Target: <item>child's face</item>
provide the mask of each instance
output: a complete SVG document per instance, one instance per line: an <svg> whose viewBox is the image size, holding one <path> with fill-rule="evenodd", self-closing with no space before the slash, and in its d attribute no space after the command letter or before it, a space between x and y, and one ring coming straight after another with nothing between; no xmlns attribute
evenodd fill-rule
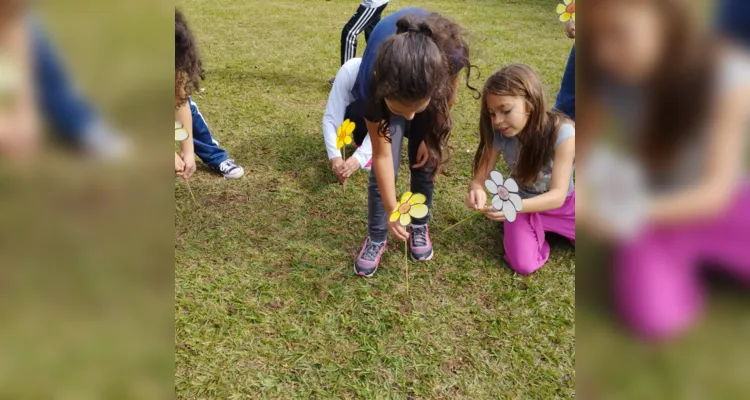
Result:
<svg viewBox="0 0 750 400"><path fill-rule="evenodd" d="M391 100L386 98L385 102L390 111L395 115L403 116L407 120L412 120L415 116L417 114L424 111L428 107L430 102L430 98L425 99L414 103L395 100Z"/></svg>
<svg viewBox="0 0 750 400"><path fill-rule="evenodd" d="M486 97L486 104L493 128L506 137L512 137L520 133L525 127L529 118L528 104L524 98L519 96L511 96L488 94Z"/></svg>
<svg viewBox="0 0 750 400"><path fill-rule="evenodd" d="M592 10L590 37L593 53L593 60L597 69L610 77L627 84L639 84L650 78L661 61L664 47L663 19L660 12L655 5L641 2L615 1L607 1L600 4Z"/></svg>

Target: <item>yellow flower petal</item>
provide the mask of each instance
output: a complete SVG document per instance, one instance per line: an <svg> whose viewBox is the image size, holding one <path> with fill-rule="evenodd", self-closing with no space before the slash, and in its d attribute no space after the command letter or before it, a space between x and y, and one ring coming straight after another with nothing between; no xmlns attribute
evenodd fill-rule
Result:
<svg viewBox="0 0 750 400"><path fill-rule="evenodd" d="M353 132L355 128L355 123L353 122L348 122L350 123L346 124L345 131L347 135L351 135Z"/></svg>
<svg viewBox="0 0 750 400"><path fill-rule="evenodd" d="M390 222L394 222L398 220L401 216L401 214L397 211L398 209L397 207L397 210L392 213L390 217Z"/></svg>
<svg viewBox="0 0 750 400"><path fill-rule="evenodd" d="M564 3L566 6L572 3L570 2L573 2L573 0L564 0Z"/></svg>
<svg viewBox="0 0 750 400"><path fill-rule="evenodd" d="M347 135L344 139L344 143L348 145L352 143L352 137Z"/></svg>
<svg viewBox="0 0 750 400"><path fill-rule="evenodd" d="M409 200L409 204L415 205L416 204L422 204L426 202L426 197L422 194L417 193L412 195L412 196Z"/></svg>
<svg viewBox="0 0 750 400"><path fill-rule="evenodd" d="M401 225L405 227L411 224L411 218L409 214L403 214L402 216L401 214L399 221L400 225Z"/></svg>
<svg viewBox="0 0 750 400"><path fill-rule="evenodd" d="M183 124L181 122L177 121L175 121L175 130L182 128L183 128Z"/></svg>
<svg viewBox="0 0 750 400"><path fill-rule="evenodd" d="M339 139L337 141L337 148L340 149L344 146L344 144L343 140Z"/></svg>
<svg viewBox="0 0 750 400"><path fill-rule="evenodd" d="M408 201L412 196L413 195L412 192L405 192L401 197L399 205L403 203Z"/></svg>
<svg viewBox="0 0 750 400"><path fill-rule="evenodd" d="M426 204L417 204L412 206L409 212L409 215L414 218L423 218L427 215L429 210Z"/></svg>
<svg viewBox="0 0 750 400"><path fill-rule="evenodd" d="M575 21L575 13L572 13L571 15L571 19L572 19L574 23Z"/></svg>
<svg viewBox="0 0 750 400"><path fill-rule="evenodd" d="M567 8L567 6L563 4L558 4L556 8L556 12L559 14L566 12Z"/></svg>
<svg viewBox="0 0 750 400"><path fill-rule="evenodd" d="M570 20L571 16L572 15L566 12L560 15L560 21L562 22L566 22Z"/></svg>

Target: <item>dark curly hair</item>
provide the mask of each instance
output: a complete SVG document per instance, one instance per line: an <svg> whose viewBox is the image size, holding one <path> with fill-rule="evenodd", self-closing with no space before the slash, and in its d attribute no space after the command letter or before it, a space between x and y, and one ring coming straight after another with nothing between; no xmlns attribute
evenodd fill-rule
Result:
<svg viewBox="0 0 750 400"><path fill-rule="evenodd" d="M389 133L389 118L391 114L384 100L389 99L413 103L429 98L430 102L426 110L414 118L421 123L411 125L412 129L419 129L430 155L430 162L434 166L433 177L439 173L446 162L450 150L447 144L451 131L450 103L453 93L453 86L450 78L466 67L467 86L476 92L469 84L471 65L469 61L469 47L462 35L460 26L435 12L425 16L407 15L398 20L396 34L384 42L379 51L375 61L372 83L372 96L368 105L368 114L375 117L372 121L379 121L378 134L390 141Z"/></svg>
<svg viewBox="0 0 750 400"><path fill-rule="evenodd" d="M186 22L184 16L180 10L175 9L175 107L178 108L183 105L188 101L188 97L195 91L200 90L200 80L205 79L204 71L195 39Z"/></svg>

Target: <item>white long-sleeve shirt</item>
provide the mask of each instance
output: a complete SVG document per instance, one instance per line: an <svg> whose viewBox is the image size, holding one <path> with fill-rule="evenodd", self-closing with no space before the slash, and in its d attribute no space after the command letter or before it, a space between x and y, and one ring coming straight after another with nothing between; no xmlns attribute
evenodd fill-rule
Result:
<svg viewBox="0 0 750 400"><path fill-rule="evenodd" d="M357 76L362 58L352 58L343 65L336 75L323 118L323 135L329 160L341 156L341 151L337 148L337 130L344 120L347 106L353 102L354 98L352 92ZM365 138L361 146L356 150L352 156L358 160L361 168L365 168L372 156L372 147L369 133Z"/></svg>
<svg viewBox="0 0 750 400"><path fill-rule="evenodd" d="M361 5L367 8L377 8L383 5L384 4L388 3L389 0L361 0Z"/></svg>

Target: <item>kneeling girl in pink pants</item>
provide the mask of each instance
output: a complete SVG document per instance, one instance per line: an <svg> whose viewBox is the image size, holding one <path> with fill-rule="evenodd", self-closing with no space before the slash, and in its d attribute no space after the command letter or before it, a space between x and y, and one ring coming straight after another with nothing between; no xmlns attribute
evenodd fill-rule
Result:
<svg viewBox="0 0 750 400"><path fill-rule="evenodd" d="M573 122L559 112L546 110L543 87L538 75L527 65L515 64L500 69L489 78L483 89L480 116L480 144L474 160L474 178L470 185L466 200L468 208L483 211L488 219L504 223L504 237L505 259L513 270L520 274L529 274L540 268L548 260L550 248L545 239L545 232L555 232L575 242L575 196L573 178L575 151L575 128ZM493 199L495 206L486 206L485 181L491 178L498 184L503 184L509 193L501 199ZM499 181L503 179L496 173L491 174L498 160L501 153L514 180Z"/></svg>

